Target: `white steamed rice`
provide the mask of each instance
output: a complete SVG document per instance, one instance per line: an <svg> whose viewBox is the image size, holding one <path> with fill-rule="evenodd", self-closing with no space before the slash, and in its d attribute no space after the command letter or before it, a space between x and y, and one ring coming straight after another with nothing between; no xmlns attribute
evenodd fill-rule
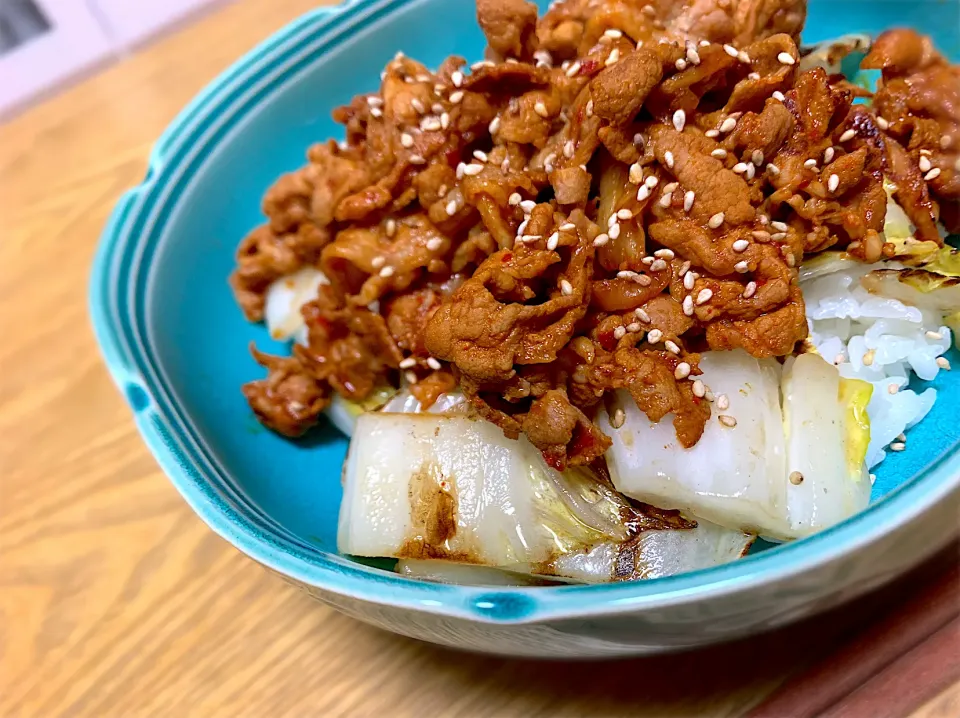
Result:
<svg viewBox="0 0 960 718"><path fill-rule="evenodd" d="M877 266L854 265L839 271L802 282L811 341L824 358L838 365L841 376L869 381L875 387L868 409L871 425L871 438L866 457L868 467L872 468L885 458L887 448L900 435L923 419L936 401L936 389L928 388L920 394L906 387L912 371L923 380L933 380L941 369L936 360L950 348L951 336L939 313L906 305L899 301L870 294L860 284L860 278Z"/></svg>

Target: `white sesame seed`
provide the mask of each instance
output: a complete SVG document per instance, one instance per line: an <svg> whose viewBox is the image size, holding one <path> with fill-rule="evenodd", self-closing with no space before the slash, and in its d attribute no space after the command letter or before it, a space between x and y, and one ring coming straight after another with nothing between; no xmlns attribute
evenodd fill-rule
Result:
<svg viewBox="0 0 960 718"><path fill-rule="evenodd" d="M413 357L407 357L399 362L399 369L408 369L416 366L416 359Z"/></svg>
<svg viewBox="0 0 960 718"><path fill-rule="evenodd" d="M373 269L378 269L382 267L385 263L385 257L381 256L375 256L371 261L371 265Z"/></svg>
<svg viewBox="0 0 960 718"><path fill-rule="evenodd" d="M752 281L746 285L743 294L743 298L749 298L753 296L756 292L757 286L756 282Z"/></svg>
<svg viewBox="0 0 960 718"><path fill-rule="evenodd" d="M751 160L754 165L758 167L762 164L764 160L764 156L762 150L757 149L752 152L751 156Z"/></svg>
<svg viewBox="0 0 960 718"><path fill-rule="evenodd" d="M664 154L664 160L667 167L672 169L674 166L674 157L672 152L668 150Z"/></svg>
<svg viewBox="0 0 960 718"><path fill-rule="evenodd" d="M726 427L731 428L735 427L738 423L734 417L727 415L719 415L718 418L719 423Z"/></svg>
<svg viewBox="0 0 960 718"><path fill-rule="evenodd" d="M732 248L735 252L740 253L746 251L749 246L749 241L745 239L738 239L732 243Z"/></svg>
<svg viewBox="0 0 960 718"><path fill-rule="evenodd" d="M534 106L534 111L540 116L545 118L549 116L549 113L545 104L541 101L537 101Z"/></svg>
<svg viewBox="0 0 960 718"><path fill-rule="evenodd" d="M457 212L458 208L458 204L455 198L448 202L445 207L446 214L449 216L453 216Z"/></svg>
<svg viewBox="0 0 960 718"><path fill-rule="evenodd" d="M434 237L427 241L426 246L429 251L435 251L439 250L442 245L443 241L440 237Z"/></svg>
<svg viewBox="0 0 960 718"><path fill-rule="evenodd" d="M461 71L457 70L451 74L451 81L454 87L460 88L462 84L464 79L464 75Z"/></svg>
<svg viewBox="0 0 960 718"><path fill-rule="evenodd" d="M686 55L688 62L695 65L700 65L701 59L694 45L688 44Z"/></svg>
<svg viewBox="0 0 960 718"><path fill-rule="evenodd" d="M700 398L704 397L706 393L706 388L701 379L697 379L693 382L692 389L693 393L696 397Z"/></svg>
<svg viewBox="0 0 960 718"><path fill-rule="evenodd" d="M749 266L748 262L744 260L744 261L737 262L734 266L735 271L739 273L745 273L749 270Z"/></svg>
<svg viewBox="0 0 960 718"><path fill-rule="evenodd" d="M785 100L785 96L781 91L777 90L772 93L772 97L780 102L784 102Z"/></svg>
<svg viewBox="0 0 960 718"><path fill-rule="evenodd" d="M691 295L686 295L682 301L682 305L683 313L687 316L692 316L694 312L694 306L693 299Z"/></svg>
<svg viewBox="0 0 960 718"><path fill-rule="evenodd" d="M708 223L708 227L715 229L719 227L723 222L725 218L724 212L718 212L709 218Z"/></svg>
<svg viewBox="0 0 960 718"><path fill-rule="evenodd" d="M606 233L602 233L597 236L593 241L593 247L601 247L605 245L609 241L609 237Z"/></svg>
<svg viewBox="0 0 960 718"><path fill-rule="evenodd" d="M464 174L467 176L475 176L479 174L484 170L483 165L479 164L472 163L464 166Z"/></svg>
<svg viewBox="0 0 960 718"><path fill-rule="evenodd" d="M778 232L770 235L770 239L773 241L782 241L787 237L786 232Z"/></svg>
<svg viewBox="0 0 960 718"><path fill-rule="evenodd" d="M951 366L949 360L945 357L941 356L936 359L936 364L941 368L946 370L950 370Z"/></svg>
<svg viewBox="0 0 960 718"><path fill-rule="evenodd" d="M635 308L634 313L640 320L644 322L649 323L651 320L647 312L641 307L640 307L636 309Z"/></svg>
<svg viewBox="0 0 960 718"><path fill-rule="evenodd" d="M727 155L727 151L721 148L717 148L711 152L711 156L718 159L724 159Z"/></svg>
<svg viewBox="0 0 960 718"><path fill-rule="evenodd" d="M675 62L675 66L678 71L682 71L686 69L687 65L687 61L683 58L678 58Z"/></svg>
<svg viewBox="0 0 960 718"><path fill-rule="evenodd" d="M788 253L785 257L785 262L787 266L792 268L796 266L796 259L793 253Z"/></svg>
<svg viewBox="0 0 960 718"><path fill-rule="evenodd" d="M614 48L609 55L605 61L604 66L609 67L617 63L619 59L619 48Z"/></svg>
<svg viewBox="0 0 960 718"><path fill-rule="evenodd" d="M508 199L508 204L511 206L517 206L521 203L522 199L521 195L517 192L513 192Z"/></svg>
<svg viewBox="0 0 960 718"><path fill-rule="evenodd" d="M832 146L825 149L823 156L823 162L825 165L830 163L833 159L835 154L834 148Z"/></svg>
<svg viewBox="0 0 960 718"><path fill-rule="evenodd" d="M619 237L621 232L621 228L619 224L613 224L608 230L608 234L611 239L615 240Z"/></svg>
<svg viewBox="0 0 960 718"><path fill-rule="evenodd" d="M572 231L577 229L576 225L571 222L566 222L559 227L559 231Z"/></svg>
<svg viewBox="0 0 960 718"><path fill-rule="evenodd" d="M506 157L501 163L500 168L501 172L505 173L509 172L510 168L510 158Z"/></svg>
<svg viewBox="0 0 960 718"><path fill-rule="evenodd" d="M705 136L711 138L715 138L719 136L720 132L718 129L711 129L704 132Z"/></svg>
<svg viewBox="0 0 960 718"><path fill-rule="evenodd" d="M617 219L625 221L633 218L633 214L632 211L626 208L621 208L623 209L618 210L616 214Z"/></svg>
<svg viewBox="0 0 960 718"><path fill-rule="evenodd" d="M659 179L654 175L649 175L644 181L645 186L652 190L658 185Z"/></svg>
<svg viewBox="0 0 960 718"><path fill-rule="evenodd" d="M924 181L931 181L937 178L941 174L941 170L939 167L935 167L924 175Z"/></svg>
<svg viewBox="0 0 960 718"><path fill-rule="evenodd" d="M713 295L713 291L708 288L704 288L699 291L696 297L695 302L697 306L703 305L711 299Z"/></svg>
<svg viewBox="0 0 960 718"><path fill-rule="evenodd" d="M650 265L655 261L655 257L651 256L646 256L641 259L641 262L645 265L649 266Z"/></svg>
<svg viewBox="0 0 960 718"><path fill-rule="evenodd" d="M473 157L480 161L485 163L488 162L488 155L484 152L480 150L475 150L473 153Z"/></svg>
<svg viewBox="0 0 960 718"><path fill-rule="evenodd" d="M420 124L421 130L426 131L436 131L441 129L441 123L438 117L428 116L423 119Z"/></svg>
<svg viewBox="0 0 960 718"><path fill-rule="evenodd" d="M666 262L662 259L655 259L650 265L650 271L661 271L665 270L668 266Z"/></svg>
<svg viewBox="0 0 960 718"><path fill-rule="evenodd" d="M663 194L659 201L659 206L666 208L670 207L672 200L672 192L668 192Z"/></svg>
<svg viewBox="0 0 960 718"><path fill-rule="evenodd" d="M685 212L689 212L692 208L695 200L695 192L692 190L688 190L684 195L684 202L683 207Z"/></svg>
<svg viewBox="0 0 960 718"><path fill-rule="evenodd" d="M673 192L679 187L679 183L674 181L669 183L664 186L662 190L664 193L669 192Z"/></svg>
<svg viewBox="0 0 960 718"><path fill-rule="evenodd" d="M431 108L432 112L433 112L438 115L443 112L444 108L443 107L439 102L433 104Z"/></svg>
<svg viewBox="0 0 960 718"><path fill-rule="evenodd" d="M921 172L927 172L933 167L928 157L922 155L919 160L918 165Z"/></svg>
<svg viewBox="0 0 960 718"><path fill-rule="evenodd" d="M679 132L683 131L686 121L686 116L684 110L678 109L673 115L672 120L674 128Z"/></svg>
<svg viewBox="0 0 960 718"><path fill-rule="evenodd" d="M501 121L499 116L495 116L490 123L488 129L490 134L496 134L499 129Z"/></svg>
<svg viewBox="0 0 960 718"><path fill-rule="evenodd" d="M383 115L382 110L378 107L372 107L370 110L371 115L376 118L381 118Z"/></svg>
<svg viewBox="0 0 960 718"><path fill-rule="evenodd" d="M569 296L573 294L573 286L569 281L565 279L560 279L560 286L562 294L566 296Z"/></svg>
<svg viewBox="0 0 960 718"><path fill-rule="evenodd" d="M621 270L617 272L617 278L624 279L632 279L637 276L637 272L630 270Z"/></svg>
<svg viewBox="0 0 960 718"><path fill-rule="evenodd" d="M756 81L761 79L761 75L757 72L752 72L747 75L748 79Z"/></svg>
<svg viewBox="0 0 960 718"><path fill-rule="evenodd" d="M683 282L684 288L689 291L693 289L695 285L696 277L696 272L689 272L684 275Z"/></svg>
<svg viewBox="0 0 960 718"><path fill-rule="evenodd" d="M625 336L626 332L626 328L623 326L619 326L614 329L613 334L615 339L619 340Z"/></svg>
<svg viewBox="0 0 960 718"><path fill-rule="evenodd" d="M394 268L390 266L384 266L379 272L379 276L383 278L388 278L392 276L395 272Z"/></svg>
<svg viewBox="0 0 960 718"><path fill-rule="evenodd" d="M770 226L777 231L784 232L788 230L788 226L785 222L781 221L775 221L770 222Z"/></svg>
<svg viewBox="0 0 960 718"><path fill-rule="evenodd" d="M711 42L707 40L700 40L697 44L701 47L707 47L711 45Z"/></svg>
<svg viewBox="0 0 960 718"><path fill-rule="evenodd" d="M688 260L682 263L679 270L679 276L683 277L690 269L692 263ZM659 250L662 251L664 250Z"/></svg>
<svg viewBox="0 0 960 718"><path fill-rule="evenodd" d="M775 177L780 174L780 170L778 166L772 163L768 163L766 166L766 170L773 176Z"/></svg>
<svg viewBox="0 0 960 718"><path fill-rule="evenodd" d="M641 185L637 193L637 197L636 197L638 201L644 201L650 196L651 192L649 188L645 185Z"/></svg>
<svg viewBox="0 0 960 718"><path fill-rule="evenodd" d="M428 357L426 361L429 367L434 370L440 370L442 366L440 362L436 358L432 357Z"/></svg>
<svg viewBox="0 0 960 718"><path fill-rule="evenodd" d="M651 17L656 17L656 11L651 5L647 4L641 7L641 12Z"/></svg>
<svg viewBox="0 0 960 718"><path fill-rule="evenodd" d="M746 173L746 178L748 181L754 179L756 170L755 171L755 167L752 163L747 165Z"/></svg>
<svg viewBox="0 0 960 718"><path fill-rule="evenodd" d="M530 214L536 206L538 204L533 200L524 200L519 203L520 208L527 214Z"/></svg>
<svg viewBox="0 0 960 718"><path fill-rule="evenodd" d="M559 244L559 232L555 232L550 235L547 241L546 246L548 250L552 251L556 250Z"/></svg>
<svg viewBox="0 0 960 718"><path fill-rule="evenodd" d="M729 407L729 397L725 394L721 394L716 398L717 409L721 411L726 411Z"/></svg>
<svg viewBox="0 0 960 718"><path fill-rule="evenodd" d="M625 421L626 416L624 410L618 407L615 410L610 417L610 423L612 428L617 429L621 428Z"/></svg>
<svg viewBox="0 0 960 718"><path fill-rule="evenodd" d="M721 124L719 130L722 133L727 133L731 131L736 127L737 121L731 117L727 117Z"/></svg>
<svg viewBox="0 0 960 718"><path fill-rule="evenodd" d="M573 140L569 140L565 142L563 149L563 153L566 158L572 158L575 152L575 144Z"/></svg>
<svg viewBox="0 0 960 718"><path fill-rule="evenodd" d="M884 118L880 116L876 116L876 123L880 129L885 130L889 129L889 122Z"/></svg>
<svg viewBox="0 0 960 718"><path fill-rule="evenodd" d="M828 179L827 186L828 190L832 193L836 192L839 186L840 179L837 174L831 174Z"/></svg>
<svg viewBox="0 0 960 718"><path fill-rule="evenodd" d="M783 64L788 65L794 65L796 61L794 57L790 54L786 52L782 52L777 55L778 61Z"/></svg>
<svg viewBox="0 0 960 718"><path fill-rule="evenodd" d="M417 165L422 165L426 163L426 159L421 155L417 154L409 155L408 161L412 164Z"/></svg>
<svg viewBox="0 0 960 718"><path fill-rule="evenodd" d="M637 333L642 331L641 325L637 322L631 322L625 327L629 333Z"/></svg>
<svg viewBox="0 0 960 718"><path fill-rule="evenodd" d="M742 162L737 162L732 169L733 172L739 174L745 173L747 170L747 164Z"/></svg>
<svg viewBox="0 0 960 718"><path fill-rule="evenodd" d="M651 344L657 344L662 340L663 336L663 332L658 329L653 329L648 332L647 337L647 341Z"/></svg>
<svg viewBox="0 0 960 718"><path fill-rule="evenodd" d="M643 169L637 162L630 165L628 173L628 178L631 183L636 184L640 184L643 180Z"/></svg>
<svg viewBox="0 0 960 718"><path fill-rule="evenodd" d="M607 223L608 227L613 226L613 225L618 223L618 219L615 212L609 216L607 220Z"/></svg>
<svg viewBox="0 0 960 718"><path fill-rule="evenodd" d="M593 116L594 103L592 99L589 99L585 107L585 112L587 117L589 118Z"/></svg>
<svg viewBox="0 0 960 718"><path fill-rule="evenodd" d="M518 238L523 243L530 243L538 241L542 239L542 235L524 235Z"/></svg>
<svg viewBox="0 0 960 718"><path fill-rule="evenodd" d="M464 96L463 91L458 90L454 92L449 96L449 101L453 104L459 104L462 100Z"/></svg>
<svg viewBox="0 0 960 718"><path fill-rule="evenodd" d="M804 164L805 167L811 169L816 169L817 165L816 159L810 158L805 161Z"/></svg>
<svg viewBox="0 0 960 718"><path fill-rule="evenodd" d="M675 254L672 250L668 249L659 249L654 252L654 256L661 259L668 260L675 258Z"/></svg>
<svg viewBox="0 0 960 718"><path fill-rule="evenodd" d="M409 371L404 374L407 383L412 384L416 384L418 380L417 375L413 371Z"/></svg>
<svg viewBox="0 0 960 718"><path fill-rule="evenodd" d="M567 77L573 77L578 74L581 68L581 64L579 61L575 61L572 65L569 66L565 72Z"/></svg>
<svg viewBox="0 0 960 718"><path fill-rule="evenodd" d="M417 113L422 114L426 113L426 109L422 101L418 98L412 98L411 101L411 105Z"/></svg>
<svg viewBox="0 0 960 718"><path fill-rule="evenodd" d="M904 442L894 442L889 445L890 450L895 452L899 452L904 451L906 447Z"/></svg>
<svg viewBox="0 0 960 718"><path fill-rule="evenodd" d="M939 141L939 145L941 149L948 149L953 139L948 135L943 135Z"/></svg>
<svg viewBox="0 0 960 718"><path fill-rule="evenodd" d="M691 371L691 367L689 363L685 362L680 362L677 366L674 373L676 379L681 380L689 377Z"/></svg>
<svg viewBox="0 0 960 718"><path fill-rule="evenodd" d="M738 54L738 50L733 46L728 44L723 44L723 50L731 57L736 58Z"/></svg>
<svg viewBox="0 0 960 718"><path fill-rule="evenodd" d="M851 128L845 131L840 135L839 140L841 143L846 142L852 139L856 134L855 130Z"/></svg>
<svg viewBox="0 0 960 718"><path fill-rule="evenodd" d="M385 225L385 232L387 237L391 237L395 234L396 230L396 221L391 218L386 220Z"/></svg>

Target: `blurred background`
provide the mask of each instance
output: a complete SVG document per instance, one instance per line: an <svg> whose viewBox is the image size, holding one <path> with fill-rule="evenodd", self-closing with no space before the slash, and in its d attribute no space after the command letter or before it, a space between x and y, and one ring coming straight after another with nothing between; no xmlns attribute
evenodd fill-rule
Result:
<svg viewBox="0 0 960 718"><path fill-rule="evenodd" d="M0 118L8 117L98 67L117 60L148 39L229 0L0 0Z"/></svg>

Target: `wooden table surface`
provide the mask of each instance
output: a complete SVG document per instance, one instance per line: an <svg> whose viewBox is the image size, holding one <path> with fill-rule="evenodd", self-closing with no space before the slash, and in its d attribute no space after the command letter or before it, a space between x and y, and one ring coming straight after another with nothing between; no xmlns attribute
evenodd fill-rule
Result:
<svg viewBox="0 0 960 718"><path fill-rule="evenodd" d="M868 618L863 611L735 645L664 658L590 664L561 664L469 656L390 635L337 614L273 577L217 537L195 517L163 475L137 435L131 416L101 362L87 316L86 285L94 248L107 215L121 192L142 179L150 145L184 104L229 63L294 17L316 5L316 0L240 0L168 36L0 126L0 512L0 716L205 716L634 715L739 715L774 689L786 676L853 634ZM923 707L916 716L956 716L960 686L955 686Z"/></svg>

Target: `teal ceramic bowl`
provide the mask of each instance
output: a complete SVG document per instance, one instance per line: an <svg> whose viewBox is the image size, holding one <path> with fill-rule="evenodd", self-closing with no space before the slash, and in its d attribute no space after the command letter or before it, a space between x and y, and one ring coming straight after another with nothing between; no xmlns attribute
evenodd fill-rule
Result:
<svg viewBox="0 0 960 718"><path fill-rule="evenodd" d="M260 197L277 176L302 164L307 145L342 132L330 119L330 110L359 92L375 90L384 63L399 49L434 66L451 53L478 60L484 47L471 0L358 0L334 9L311 12L261 44L216 80L180 114L154 147L144 182L121 198L106 227L93 270L89 295L94 326L110 371L130 405L143 438L183 497L212 529L249 556L322 601L360 619L406 635L452 646L511 655L562 657L636 655L703 645L775 627L860 595L899 574L945 544L956 533L960 498L960 372L941 372L936 384L941 394L935 410L911 434L909 451L890 456L879 468L872 506L860 515L810 539L770 549L733 564L671 578L607 585L509 589L420 583L336 554L336 532L346 440L328 425L301 443L288 442L259 427L239 391L240 384L262 374L246 349L251 339L268 350L272 343L263 327L245 323L226 284L236 245L260 221ZM819 2L813 0L806 41L906 24L934 35L941 49L958 56L958 25L942 15L957 4L908 2Z"/></svg>

